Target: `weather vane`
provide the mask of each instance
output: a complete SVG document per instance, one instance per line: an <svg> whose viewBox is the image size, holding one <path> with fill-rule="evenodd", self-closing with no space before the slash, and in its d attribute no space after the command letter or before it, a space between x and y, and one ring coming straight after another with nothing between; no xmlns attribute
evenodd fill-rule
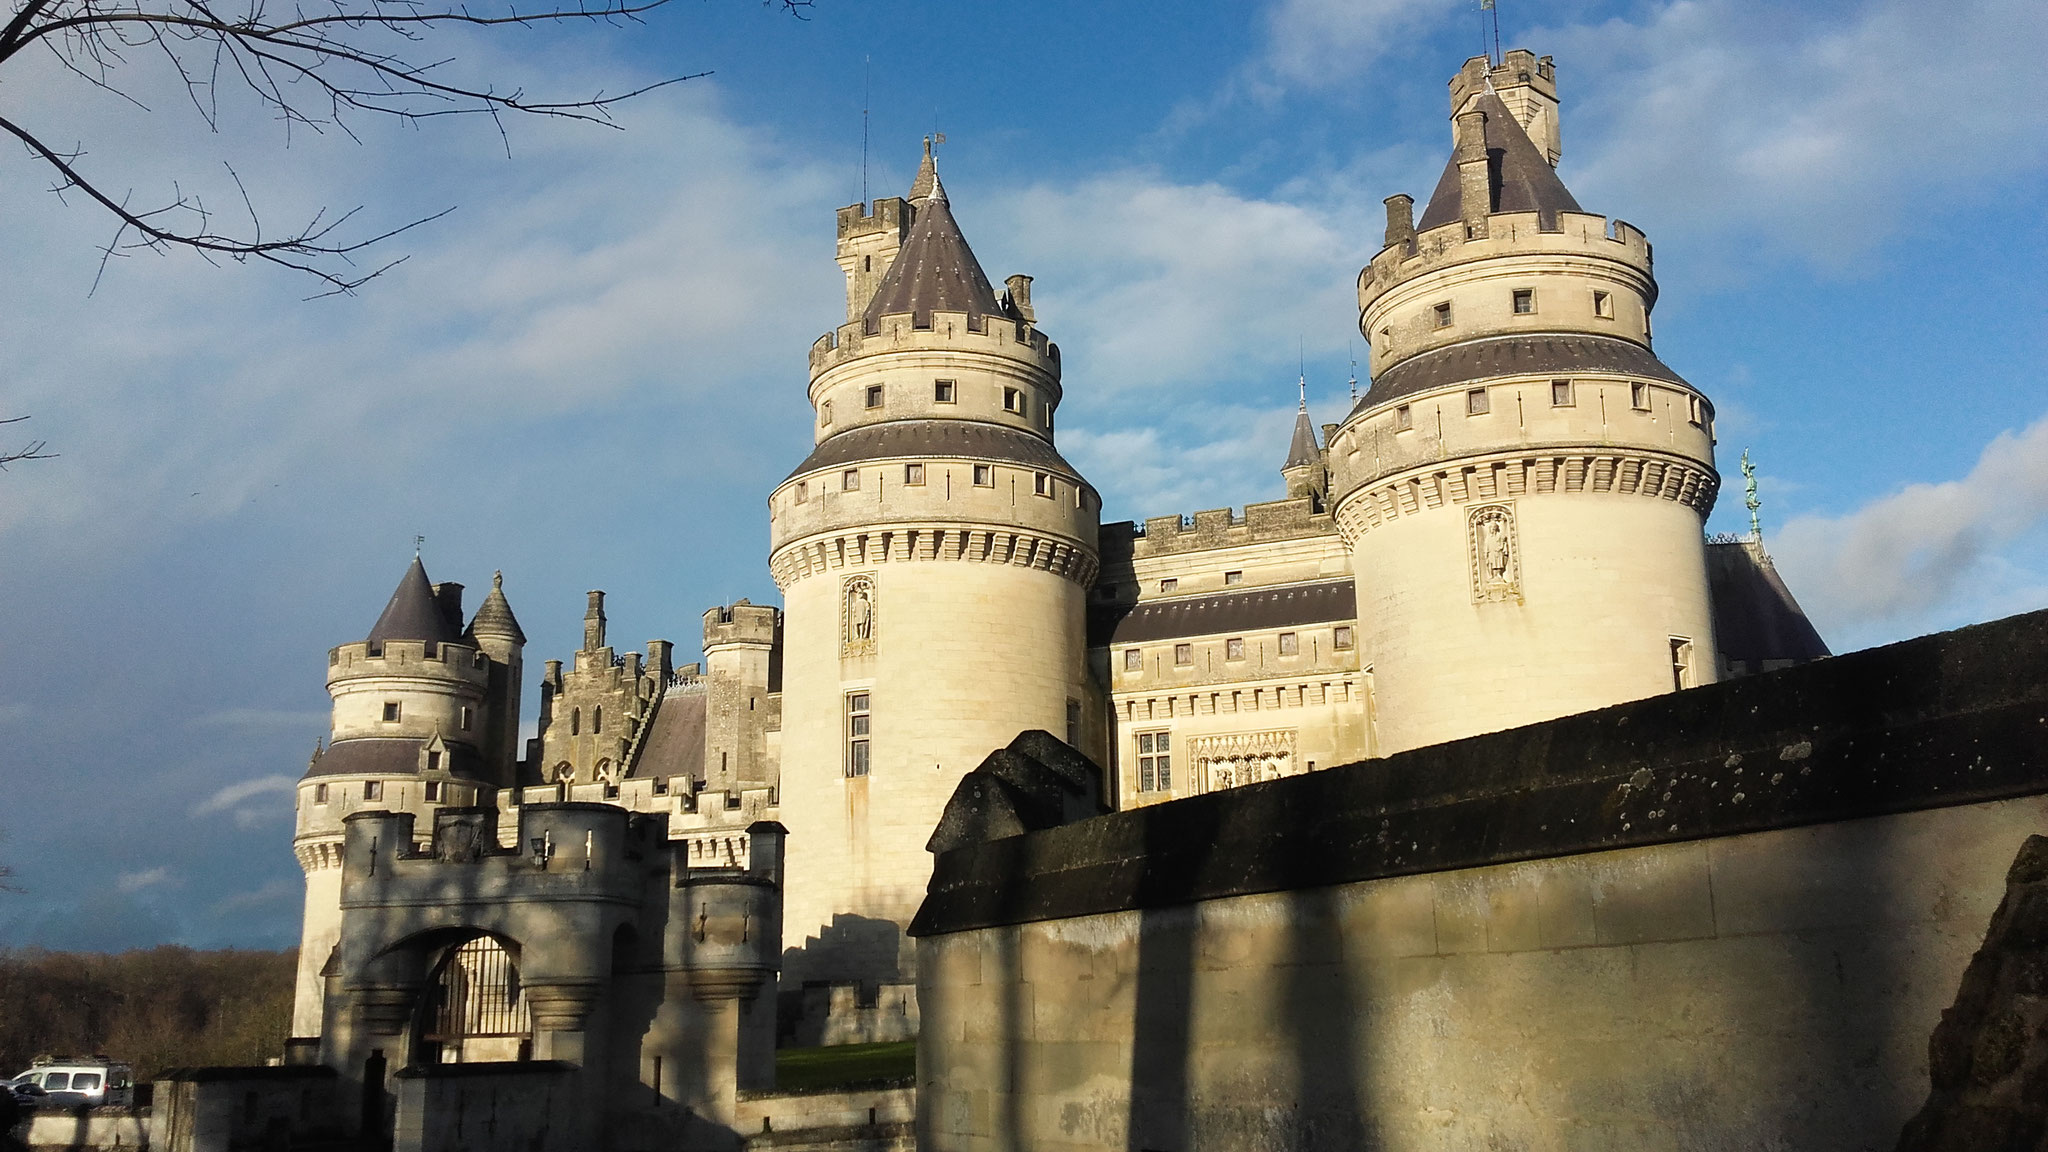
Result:
<svg viewBox="0 0 2048 1152"><path fill-rule="evenodd" d="M1745 447L1740 460L1740 469L1746 481L1745 504L1750 515L1751 536L1754 541L1761 542L1760 521L1758 513L1761 503L1758 493L1758 487L1755 467L1750 458L1749 451Z"/></svg>
<svg viewBox="0 0 2048 1152"><path fill-rule="evenodd" d="M416 558L420 555L423 550L425 539L424 535L415 535L415 542Z"/></svg>

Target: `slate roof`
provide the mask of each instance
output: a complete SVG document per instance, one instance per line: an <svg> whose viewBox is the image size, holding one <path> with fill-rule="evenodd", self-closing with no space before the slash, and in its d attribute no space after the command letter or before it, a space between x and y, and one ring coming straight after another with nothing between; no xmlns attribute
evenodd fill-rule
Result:
<svg viewBox="0 0 2048 1152"><path fill-rule="evenodd" d="M424 641L432 652L434 644L460 640L460 622L451 621L437 599L417 555L401 579L390 600L367 637L367 642L374 645L393 640Z"/></svg>
<svg viewBox="0 0 2048 1152"><path fill-rule="evenodd" d="M833 435L821 443L789 475L795 477L816 470L893 458L955 458L1012 463L1061 474L1080 483L1080 475L1045 438L1013 427L962 420L905 420L866 425Z"/></svg>
<svg viewBox="0 0 2048 1152"><path fill-rule="evenodd" d="M1565 377L1589 373L1612 374L1686 385L1686 381L1641 345L1614 337L1549 333L1495 337L1463 342L1417 355L1379 373L1353 413L1388 401L1445 387L1519 375L1549 375Z"/></svg>
<svg viewBox="0 0 2048 1152"><path fill-rule="evenodd" d="M1489 91L1478 98L1475 108L1485 114L1484 129L1491 181L1491 213L1538 211L1542 228L1554 228L1559 211L1583 211L1544 156L1497 95ZM1455 150L1417 225L1419 232L1462 219L1461 183Z"/></svg>
<svg viewBox="0 0 2048 1152"><path fill-rule="evenodd" d="M315 757L305 774L306 778L341 775L384 776L413 776L420 772L420 750L428 742L423 738L363 737L337 741ZM447 742L448 771L454 775L477 779L485 778L481 756L474 748L466 744Z"/></svg>
<svg viewBox="0 0 2048 1152"><path fill-rule="evenodd" d="M1732 661L1756 662L1786 660L1801 662L1830 656L1829 649L1759 546L1746 541L1710 544L1707 549L1708 575L1717 643L1722 653Z"/></svg>
<svg viewBox="0 0 2048 1152"><path fill-rule="evenodd" d="M662 698L637 759L629 773L630 779L683 778L700 781L705 778L703 761L708 693L700 687L669 690Z"/></svg>
<svg viewBox="0 0 2048 1152"><path fill-rule="evenodd" d="M1109 606L1092 609L1089 624L1089 645L1096 647L1230 633L1251 632L1290 626L1356 620L1355 582L1349 579L1214 594L1170 600Z"/></svg>
<svg viewBox="0 0 2048 1152"><path fill-rule="evenodd" d="M881 316L912 313L914 327L930 327L934 311L965 312L969 329L980 331L984 316L1004 312L992 286L972 252L953 217L943 186L934 174L929 194L919 208L907 238L876 290L864 314L864 330L870 334L879 333Z"/></svg>
<svg viewBox="0 0 2048 1152"><path fill-rule="evenodd" d="M1282 470L1318 463L1321 459L1316 434L1305 405L1298 411L1288 455Z"/></svg>

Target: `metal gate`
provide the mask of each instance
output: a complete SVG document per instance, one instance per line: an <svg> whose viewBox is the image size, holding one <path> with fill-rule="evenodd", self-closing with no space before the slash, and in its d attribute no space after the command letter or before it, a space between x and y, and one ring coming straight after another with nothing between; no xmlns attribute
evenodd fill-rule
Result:
<svg viewBox="0 0 2048 1152"><path fill-rule="evenodd" d="M503 946L490 937L478 937L450 950L440 964L433 987L434 998L423 1039L424 1056L431 1062L447 1063L527 1058L530 1052L531 1027L516 964Z"/></svg>

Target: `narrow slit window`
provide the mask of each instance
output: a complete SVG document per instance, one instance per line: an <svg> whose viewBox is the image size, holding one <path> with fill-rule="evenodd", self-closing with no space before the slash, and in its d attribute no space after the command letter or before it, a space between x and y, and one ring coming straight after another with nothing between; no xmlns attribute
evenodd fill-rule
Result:
<svg viewBox="0 0 2048 1152"><path fill-rule="evenodd" d="M847 748L845 774L849 777L868 776L870 768L871 702L870 693L860 692L847 695Z"/></svg>

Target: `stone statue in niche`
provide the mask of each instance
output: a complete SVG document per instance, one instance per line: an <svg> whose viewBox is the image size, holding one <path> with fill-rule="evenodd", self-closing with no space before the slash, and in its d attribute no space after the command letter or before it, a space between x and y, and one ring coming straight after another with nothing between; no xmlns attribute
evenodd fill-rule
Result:
<svg viewBox="0 0 2048 1152"><path fill-rule="evenodd" d="M866 575L849 578L844 587L844 613L843 654L851 656L871 654L874 650L876 623L875 589L872 579Z"/></svg>
<svg viewBox="0 0 2048 1152"><path fill-rule="evenodd" d="M1520 600L1519 551L1513 508L1507 505L1486 505L1474 509L1469 513L1468 532L1475 602Z"/></svg>

